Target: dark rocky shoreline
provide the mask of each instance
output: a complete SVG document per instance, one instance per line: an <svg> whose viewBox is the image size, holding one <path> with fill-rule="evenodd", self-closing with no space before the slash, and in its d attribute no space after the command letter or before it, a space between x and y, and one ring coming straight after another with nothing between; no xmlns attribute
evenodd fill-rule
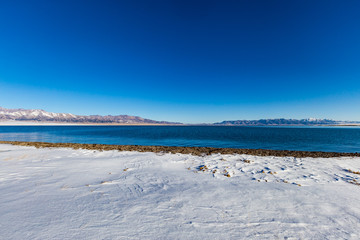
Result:
<svg viewBox="0 0 360 240"><path fill-rule="evenodd" d="M63 143L35 142L6 141L0 141L0 144L8 144L24 146L32 146L38 148L65 148L82 149L106 151L114 150L123 151L153 152L158 153L162 152L169 153L191 154L200 156L203 155L209 155L218 153L223 154L243 154L259 156L295 157L302 158L306 157L319 158L346 157L360 157L360 153L352 153L330 152L320 152L300 151L278 150L254 149L246 149L224 148L200 147L184 147L162 146L150 146L128 145L118 145L96 144Z"/></svg>

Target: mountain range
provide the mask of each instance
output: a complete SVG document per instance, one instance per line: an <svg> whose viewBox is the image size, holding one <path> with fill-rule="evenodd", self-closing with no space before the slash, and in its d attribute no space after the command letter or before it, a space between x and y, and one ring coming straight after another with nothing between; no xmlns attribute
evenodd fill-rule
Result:
<svg viewBox="0 0 360 240"><path fill-rule="evenodd" d="M42 122L59 123L67 123L90 124L160 124L177 125L182 123L177 122L159 121L143 118L137 116L119 115L114 116L110 115L103 116L99 115L91 115L87 116L83 115L76 115L69 113L58 113L48 112L44 110L36 109L8 109L0 107L0 121L30 122L28 121L42 123ZM360 122L350 121L339 121L327 119L318 119L314 118L302 119L289 119L279 118L277 119L244 120L224 121L205 125L234 126L275 126L298 125L343 125L360 124Z"/></svg>
<svg viewBox="0 0 360 240"><path fill-rule="evenodd" d="M271 119L249 120L244 120L224 121L213 124L216 125L228 125L249 126L276 126L297 125L340 125L359 124L360 122L348 121L339 121L327 119L318 119L314 118L302 119L288 119L280 118L278 119Z"/></svg>
<svg viewBox="0 0 360 240"><path fill-rule="evenodd" d="M44 110L36 109L8 109L0 107L0 121L28 121L43 122L66 123L75 123L110 124L179 124L179 123L163 121L157 121L136 116L123 115L119 115L115 116L109 115L104 116L98 115L92 115L86 116L80 115L76 115L69 113L58 113L48 112Z"/></svg>

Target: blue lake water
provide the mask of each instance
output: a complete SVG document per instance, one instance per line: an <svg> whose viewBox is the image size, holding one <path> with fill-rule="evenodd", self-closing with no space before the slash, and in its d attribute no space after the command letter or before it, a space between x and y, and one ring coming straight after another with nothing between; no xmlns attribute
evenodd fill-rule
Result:
<svg viewBox="0 0 360 240"><path fill-rule="evenodd" d="M116 144L123 145L153 145L176 146L194 146L259 149L290 150L315 151L354 152L360 152L360 128L356 127L249 127L227 126L0 126L0 140L17 141L65 142L78 143Z"/></svg>

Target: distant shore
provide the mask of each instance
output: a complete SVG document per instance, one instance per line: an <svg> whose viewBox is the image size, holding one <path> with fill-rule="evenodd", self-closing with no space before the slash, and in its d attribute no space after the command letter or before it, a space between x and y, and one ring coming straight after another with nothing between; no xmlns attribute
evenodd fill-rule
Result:
<svg viewBox="0 0 360 240"><path fill-rule="evenodd" d="M177 124L147 123L85 123L65 122L50 122L30 121L0 121L0 126L181 126L184 124Z"/></svg>
<svg viewBox="0 0 360 240"><path fill-rule="evenodd" d="M81 149L105 151L109 151L113 150L124 151L153 152L158 153L162 152L175 154L176 153L197 155L198 156L216 154L242 154L258 156L294 157L303 158L307 157L316 158L350 157L360 157L360 153L325 152L305 151L276 150L260 149L247 149L225 148L199 147L188 147L166 146L151 146L129 145L118 145L96 144L65 143L34 142L12 141L0 141L0 144L8 144L24 146L32 146L38 148L64 148Z"/></svg>
<svg viewBox="0 0 360 240"><path fill-rule="evenodd" d="M0 126L219 126L230 127L234 126L241 127L360 127L360 124L316 124L310 125L292 124L274 125L268 124L270 125L244 125L218 124L202 123L204 124L199 123L195 124L183 123L179 123L175 124L171 123L103 123L81 122L61 122L39 121L0 121Z"/></svg>

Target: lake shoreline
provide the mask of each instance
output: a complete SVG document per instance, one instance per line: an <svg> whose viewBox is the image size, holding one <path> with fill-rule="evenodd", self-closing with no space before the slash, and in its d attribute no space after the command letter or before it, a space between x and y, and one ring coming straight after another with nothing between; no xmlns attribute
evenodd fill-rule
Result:
<svg viewBox="0 0 360 240"><path fill-rule="evenodd" d="M15 141L0 141L0 144L7 144L23 146L30 146L38 148L63 148L82 149L104 151L113 151L111 150L124 151L151 152L157 153L190 154L198 156L217 154L243 154L257 156L265 156L288 157L307 158L305 157L316 158L323 158L346 157L360 157L360 153L333 152L311 151L274 150L264 149L249 149L227 148L199 147L190 147L168 146L154 146L132 145L121 145L99 144L66 143L35 142Z"/></svg>

